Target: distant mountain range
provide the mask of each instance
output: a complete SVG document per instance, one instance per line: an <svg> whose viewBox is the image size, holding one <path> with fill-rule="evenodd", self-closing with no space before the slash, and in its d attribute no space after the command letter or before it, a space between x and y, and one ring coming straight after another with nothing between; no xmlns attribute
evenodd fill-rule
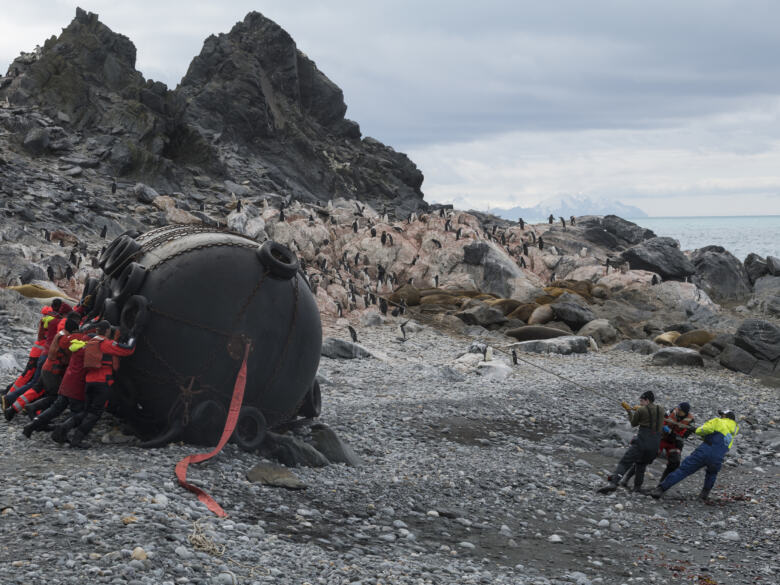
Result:
<svg viewBox="0 0 780 585"><path fill-rule="evenodd" d="M634 206L626 205L618 201L601 199L592 199L586 196L568 196L557 196L543 201L533 207L491 208L489 212L503 218L516 221L520 217L527 221L531 221L546 218L551 214L557 219L560 215L567 219L571 216L594 215L607 215L612 214L625 218L638 218L647 217L646 213Z"/></svg>

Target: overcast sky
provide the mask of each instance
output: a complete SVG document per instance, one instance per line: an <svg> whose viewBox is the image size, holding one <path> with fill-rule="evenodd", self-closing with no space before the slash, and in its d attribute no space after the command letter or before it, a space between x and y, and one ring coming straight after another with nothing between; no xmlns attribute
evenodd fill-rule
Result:
<svg viewBox="0 0 780 585"><path fill-rule="evenodd" d="M780 214L780 2L773 0L688 0L684 2L613 0L504 1L372 0L236 0L224 1L125 0L0 0L0 68L4 72L13 58L58 33L74 18L76 5L97 14L108 27L129 37L137 47L137 67L145 76L175 87L208 35L226 32L250 10L259 11L287 30L303 52L344 91L348 117L358 122L364 132L407 154L423 170L426 200L454 203L458 208L529 206L556 195L575 194L616 199L656 216Z"/></svg>

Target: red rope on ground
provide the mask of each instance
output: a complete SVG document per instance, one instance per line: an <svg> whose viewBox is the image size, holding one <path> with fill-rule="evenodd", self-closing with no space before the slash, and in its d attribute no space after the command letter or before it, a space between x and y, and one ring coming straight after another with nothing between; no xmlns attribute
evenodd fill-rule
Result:
<svg viewBox="0 0 780 585"><path fill-rule="evenodd" d="M247 362L251 346L246 343L243 361L235 382L232 398L222 435L216 447L209 453L202 453L187 456L176 464L175 473L180 485L184 488L196 494L199 500L206 505L208 509L220 517L227 517L227 513L223 509L209 494L202 489L187 482L186 477L189 464L195 464L208 460L220 452L231 436L235 428L242 404L246 384L247 370Z"/></svg>

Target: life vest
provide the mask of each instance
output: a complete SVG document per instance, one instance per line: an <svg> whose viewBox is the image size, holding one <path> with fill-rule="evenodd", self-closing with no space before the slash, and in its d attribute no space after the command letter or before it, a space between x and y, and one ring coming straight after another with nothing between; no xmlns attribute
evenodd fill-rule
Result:
<svg viewBox="0 0 780 585"><path fill-rule="evenodd" d="M98 369L106 366L111 367L113 371L119 368L119 357L102 352L101 343L107 339L101 336L96 336L87 341L85 349L84 366L87 369Z"/></svg>

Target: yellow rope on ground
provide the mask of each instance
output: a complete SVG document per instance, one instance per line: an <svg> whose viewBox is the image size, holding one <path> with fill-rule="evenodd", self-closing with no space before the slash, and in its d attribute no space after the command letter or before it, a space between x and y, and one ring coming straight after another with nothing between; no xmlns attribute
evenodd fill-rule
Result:
<svg viewBox="0 0 780 585"><path fill-rule="evenodd" d="M205 533L200 523L200 520L196 520L193 524L192 530L188 536L188 541L195 549L217 557L223 557L226 547L223 545L218 545L211 540ZM242 563L229 557L224 559L235 565L249 571L249 576L252 577L257 573L265 575L271 574L266 567Z"/></svg>

